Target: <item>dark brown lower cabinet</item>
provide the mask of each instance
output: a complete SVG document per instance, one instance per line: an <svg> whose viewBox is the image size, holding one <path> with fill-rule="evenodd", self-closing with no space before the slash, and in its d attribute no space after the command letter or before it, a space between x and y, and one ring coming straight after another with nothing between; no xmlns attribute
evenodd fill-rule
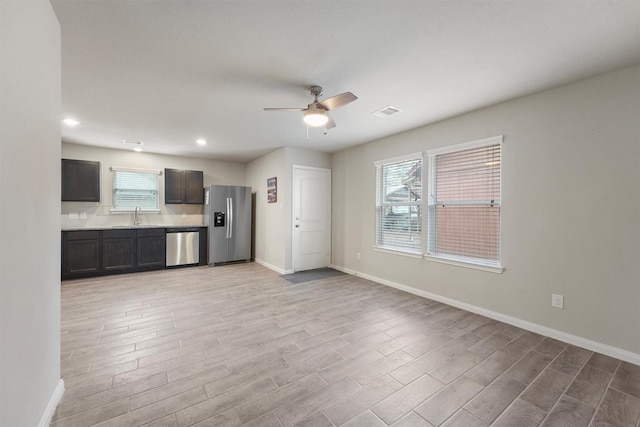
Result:
<svg viewBox="0 0 640 427"><path fill-rule="evenodd" d="M121 273L134 271L136 267L136 230L132 229L124 230L106 230L102 231L102 269L104 273Z"/></svg>
<svg viewBox="0 0 640 427"><path fill-rule="evenodd" d="M83 230L63 231L61 243L62 259L61 279L68 279L158 269L163 269L166 265L166 228L127 228L125 229L91 230ZM207 228L203 226L200 230L200 265L207 265Z"/></svg>
<svg viewBox="0 0 640 427"><path fill-rule="evenodd" d="M161 269L165 267L166 257L165 251L166 243L166 231L163 227L162 229L137 229L137 266L139 270Z"/></svg>
<svg viewBox="0 0 640 427"><path fill-rule="evenodd" d="M101 246L100 231L89 230L91 231L82 231L64 232L62 242L62 272L63 278L84 277L96 275L100 273L100 260Z"/></svg>

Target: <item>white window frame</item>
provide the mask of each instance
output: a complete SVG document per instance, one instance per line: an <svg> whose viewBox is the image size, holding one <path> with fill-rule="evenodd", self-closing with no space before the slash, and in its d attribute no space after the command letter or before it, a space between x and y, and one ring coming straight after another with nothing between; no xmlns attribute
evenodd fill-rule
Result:
<svg viewBox="0 0 640 427"><path fill-rule="evenodd" d="M500 208L498 227L498 259L495 261L450 254L434 252L435 244L435 228L437 219L434 214L437 200L434 198L437 172L434 170L432 160L439 155L462 151L499 144L502 154L503 135L497 136L427 151L428 184L427 211L427 234L425 259L432 261L488 271L496 273L502 273L504 269L502 265L502 226L501 222L502 216L502 161L500 165L500 200L487 201L486 203L477 203L483 205L492 203Z"/></svg>
<svg viewBox="0 0 640 427"><path fill-rule="evenodd" d="M114 213L121 213L134 212L136 207L116 207L116 196L115 194L117 190L113 185L117 172L137 173L144 174L152 174L158 177L163 174L161 170L143 169L130 168L124 167L113 166L110 168L114 175L112 181L112 208L109 210ZM156 179L156 184L155 189L151 190L155 192L156 199L155 199L155 208L144 207L140 207L143 212L157 213L160 212L160 202L159 179Z"/></svg>
<svg viewBox="0 0 640 427"><path fill-rule="evenodd" d="M383 187L380 181L380 176L381 168L393 164L408 161L419 160L424 171L424 162L422 152L418 152L374 162L376 178L376 196L375 217L374 250L382 252L387 252L417 258L422 258L424 235L422 203L422 193L419 201L410 201L399 203L387 202L383 202ZM414 249L398 246L384 245L380 244L380 235L381 217L383 209L388 206L417 206L420 211L420 247ZM424 178L421 171L421 189L423 186Z"/></svg>

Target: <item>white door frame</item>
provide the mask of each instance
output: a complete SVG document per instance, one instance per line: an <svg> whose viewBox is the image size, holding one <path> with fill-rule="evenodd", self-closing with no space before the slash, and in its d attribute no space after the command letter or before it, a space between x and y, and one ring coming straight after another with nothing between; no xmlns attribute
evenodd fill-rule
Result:
<svg viewBox="0 0 640 427"><path fill-rule="evenodd" d="M293 165L292 169L291 190L292 194L291 213L291 245L292 269L294 273L296 270L296 247L295 243L296 235L295 229L296 221L295 219L296 205L298 201L295 190L295 182L296 170L306 170L327 172L329 180L328 185L328 195L327 199L328 212L327 235L329 240L327 245L328 255L328 260L327 267L331 262L331 256L332 236L331 201L332 173L331 169L299 165Z"/></svg>

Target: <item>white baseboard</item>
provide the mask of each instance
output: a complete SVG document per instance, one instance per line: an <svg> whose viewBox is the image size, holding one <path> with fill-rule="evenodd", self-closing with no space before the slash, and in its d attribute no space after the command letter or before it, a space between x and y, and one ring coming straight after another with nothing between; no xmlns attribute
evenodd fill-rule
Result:
<svg viewBox="0 0 640 427"><path fill-rule="evenodd" d="M60 379L48 404L45 410L37 427L48 427L65 390L64 381Z"/></svg>
<svg viewBox="0 0 640 427"><path fill-rule="evenodd" d="M600 353L638 365L640 365L640 355L632 352L561 331L480 307L442 296L436 294L384 279L366 274L340 266L332 265L331 268L388 286L416 295L427 298L493 319L536 333L549 337L596 352Z"/></svg>
<svg viewBox="0 0 640 427"><path fill-rule="evenodd" d="M278 267L260 259L256 258L253 261L272 270L282 275L287 274L291 274L295 272L292 270L285 270Z"/></svg>

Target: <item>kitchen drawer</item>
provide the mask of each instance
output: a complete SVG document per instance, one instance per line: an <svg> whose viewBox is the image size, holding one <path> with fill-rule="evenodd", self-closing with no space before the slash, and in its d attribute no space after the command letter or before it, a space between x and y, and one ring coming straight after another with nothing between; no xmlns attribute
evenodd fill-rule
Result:
<svg viewBox="0 0 640 427"><path fill-rule="evenodd" d="M136 230L134 229L119 229L117 230L104 230L103 233L103 239L118 238L134 238L136 234Z"/></svg>
<svg viewBox="0 0 640 427"><path fill-rule="evenodd" d="M80 240L85 240L100 239L100 230L83 230L81 231L66 231L62 233L66 234L67 241Z"/></svg>
<svg viewBox="0 0 640 427"><path fill-rule="evenodd" d="M149 228L145 229L137 229L137 236L140 237L158 237L165 236L166 229L164 228Z"/></svg>

